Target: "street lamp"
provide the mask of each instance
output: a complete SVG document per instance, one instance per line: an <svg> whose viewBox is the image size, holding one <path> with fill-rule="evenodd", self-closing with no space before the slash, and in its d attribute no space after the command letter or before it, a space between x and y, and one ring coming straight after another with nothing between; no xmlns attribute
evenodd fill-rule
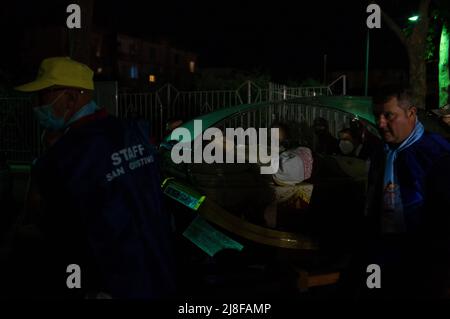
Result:
<svg viewBox="0 0 450 319"><path fill-rule="evenodd" d="M418 20L419 18L419 16L417 15L415 15L408 18L409 21L414 22Z"/></svg>

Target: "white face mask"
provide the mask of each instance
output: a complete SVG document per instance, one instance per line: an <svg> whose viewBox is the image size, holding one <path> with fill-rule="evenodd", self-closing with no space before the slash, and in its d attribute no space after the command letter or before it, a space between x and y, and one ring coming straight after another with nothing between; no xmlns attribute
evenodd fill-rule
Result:
<svg viewBox="0 0 450 319"><path fill-rule="evenodd" d="M341 140L339 144L339 147L342 153L346 155L350 154L354 150L354 146L352 142L347 140Z"/></svg>

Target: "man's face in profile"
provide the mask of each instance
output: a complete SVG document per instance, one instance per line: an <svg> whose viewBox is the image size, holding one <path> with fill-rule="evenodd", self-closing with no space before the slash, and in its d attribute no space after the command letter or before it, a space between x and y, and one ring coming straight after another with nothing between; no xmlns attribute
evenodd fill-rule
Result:
<svg viewBox="0 0 450 319"><path fill-rule="evenodd" d="M389 144L400 144L410 135L415 126L416 120L416 107L401 107L396 97L393 97L383 104L375 105L374 113L379 131L384 141Z"/></svg>

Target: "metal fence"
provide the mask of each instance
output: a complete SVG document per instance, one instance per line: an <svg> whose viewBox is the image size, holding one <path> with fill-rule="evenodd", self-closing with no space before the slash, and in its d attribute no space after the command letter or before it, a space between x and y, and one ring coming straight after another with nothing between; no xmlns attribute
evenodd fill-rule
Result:
<svg viewBox="0 0 450 319"><path fill-rule="evenodd" d="M259 105L253 109L236 115L219 122L215 126L225 132L225 128L236 128L240 127L246 129L251 127L260 128L269 128L276 121L286 123L291 126L294 135L299 138L299 142L305 145L313 145L314 133L312 128L314 119L318 117L322 117L328 121L330 133L336 137L341 129L349 126L350 122L354 117L352 114L322 106L308 104L300 98L292 100L270 102Z"/></svg>
<svg viewBox="0 0 450 319"><path fill-rule="evenodd" d="M151 124L152 135L162 139L165 129L164 125L168 119L177 117L185 120L223 108L244 104L283 101L296 97L327 95L333 95L338 90L332 89L339 81L343 81L342 91L345 95L345 76L338 79L328 86L318 87L302 87L294 88L272 83L265 89L248 80L235 90L197 91L180 91L170 84L164 86L154 93L117 93L117 84L105 83L104 88L107 104L109 111L120 118L139 118L148 120ZM13 97L0 97L0 152L6 152L9 160L16 162L29 162L41 154L40 131L37 121L33 118L32 112L33 98ZM290 103L275 104L278 112L271 113L270 117L276 116L281 120L305 120L309 123L315 116L320 116L330 119L330 131L335 134L340 128L340 122L336 120L329 109L313 107L302 105L296 108L292 108ZM269 122L268 114L253 114L253 120L247 119L249 123L256 125L255 119L260 116L267 118L265 123Z"/></svg>
<svg viewBox="0 0 450 319"><path fill-rule="evenodd" d="M269 84L268 88L262 88L251 81L246 81L235 90L193 91L180 91L170 84L165 85L157 91L152 93L125 93L119 94L118 105L118 116L121 118L143 118L152 122L153 134L161 139L164 132L164 124L169 119L176 118L185 120L223 108L244 104L285 100L297 97L328 95L334 94L329 86L315 87L290 87L273 83ZM343 91L345 92L345 82Z"/></svg>
<svg viewBox="0 0 450 319"><path fill-rule="evenodd" d="M117 111L118 109L117 117L125 119L145 119L151 123L151 135L160 137L163 131L163 113L162 104L159 95L155 93L149 93L131 94L125 93L123 94L119 94Z"/></svg>
<svg viewBox="0 0 450 319"><path fill-rule="evenodd" d="M290 99L298 97L308 97L315 96L332 95L332 92L330 88L325 86L319 87L288 87L284 85L270 83L269 89L270 95L270 101L277 101Z"/></svg>
<svg viewBox="0 0 450 319"><path fill-rule="evenodd" d="M41 132L38 124L33 115L32 106L34 102L33 98L11 97L0 97L0 152L6 153L7 159L18 163L23 162L25 163L30 162L40 154L41 147L40 142L40 136Z"/></svg>
<svg viewBox="0 0 450 319"><path fill-rule="evenodd" d="M269 100L269 90L261 88L251 81L247 81L235 90L193 91L179 91L173 86L169 84L162 87L157 91L152 93L119 93L117 117L122 118L141 118L150 121L152 125L152 133L157 137L161 138L164 132L164 124L170 119L177 118L185 120L223 108L244 104L261 102Z"/></svg>

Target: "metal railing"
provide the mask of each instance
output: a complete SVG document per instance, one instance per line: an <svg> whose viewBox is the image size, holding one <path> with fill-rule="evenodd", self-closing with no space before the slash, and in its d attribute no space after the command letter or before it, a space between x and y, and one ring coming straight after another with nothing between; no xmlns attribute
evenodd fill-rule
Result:
<svg viewBox="0 0 450 319"><path fill-rule="evenodd" d="M158 91L151 93L123 93L119 94L118 103L118 111L117 116L120 118L143 118L151 122L154 136L161 138L164 132L164 124L167 120L175 117L186 120L204 114L215 111L219 109L238 105L269 101L270 90L261 88L251 81L247 81L235 90L193 91L179 91L173 86L169 84L162 87Z"/></svg>
<svg viewBox="0 0 450 319"><path fill-rule="evenodd" d="M328 85L328 87L330 90L331 93L331 88L335 86L335 85L341 81L342 83L342 92L341 90L340 94L332 93L332 95L347 95L347 82L346 75L342 75L338 77L338 78Z"/></svg>
<svg viewBox="0 0 450 319"><path fill-rule="evenodd" d="M302 97L323 96L332 95L331 89L327 86L317 87L289 87L282 85L270 83L270 87L269 90L271 94L270 101L277 101L290 99L298 97Z"/></svg>
<svg viewBox="0 0 450 319"><path fill-rule="evenodd" d="M143 93L135 94L124 93L119 95L118 102L118 117L124 119L144 119L148 121L152 124L150 129L152 136L160 137L163 131L163 108L159 95L156 93Z"/></svg>
<svg viewBox="0 0 450 319"><path fill-rule="evenodd" d="M143 94L139 93L125 93L119 94L118 113L119 118L141 117L151 121L153 128L158 128L160 132L155 132L156 136L162 137L163 131L163 125L168 119L177 117L185 120L223 108L244 104L248 104L262 102L286 100L298 97L303 97L327 95L332 95L333 93L330 86L312 87L288 87L280 84L270 83L267 89L261 87L251 81L246 81L235 90L191 91L179 91L173 86L169 84L162 87L156 92Z"/></svg>
<svg viewBox="0 0 450 319"><path fill-rule="evenodd" d="M41 131L37 122L34 117L32 112L33 98L13 97L0 97L0 152L6 153L7 159L11 161L28 163L40 155L41 149L40 137Z"/></svg>
<svg viewBox="0 0 450 319"><path fill-rule="evenodd" d="M318 117L322 117L328 121L330 133L336 137L341 129L348 126L354 115L324 106L308 104L300 98L291 100L270 102L260 105L246 112L237 114L218 123L214 126L223 130L228 127L233 128L239 127L246 129L251 127L260 128L270 128L275 121L296 125L293 129L295 135L298 136L300 143L306 145L312 145L314 138L314 133L312 128L314 119Z"/></svg>
<svg viewBox="0 0 450 319"><path fill-rule="evenodd" d="M346 75L342 75L327 86L295 87L287 87L289 86L273 83L269 83L269 89L270 101L277 101L290 99L298 97L326 96L335 95L346 95ZM340 81L342 85L339 91L336 87Z"/></svg>
<svg viewBox="0 0 450 319"><path fill-rule="evenodd" d="M191 92L179 92L175 98L173 106L174 107L168 108L168 114L170 117L175 116L189 117L195 114L203 114L214 111L221 108L243 104L241 96L235 91L193 91Z"/></svg>
<svg viewBox="0 0 450 319"><path fill-rule="evenodd" d="M117 103L117 107L110 106L112 110L116 110L116 116L120 118L140 118L151 122L151 132L154 137L162 138L165 130L164 123L170 118L178 117L186 120L207 113L223 108L244 104L267 102L286 101L296 97L328 95L334 95L331 87L335 87L340 80L343 84L343 95L346 91L345 76L342 76L328 86L318 87L288 87L283 85L271 83L268 88L262 88L250 80L245 82L235 90L195 91L179 91L169 83L153 93L121 93L113 96L118 97L113 104ZM41 154L40 133L39 125L32 115L33 98L13 97L0 97L0 152L7 152L9 160L16 162L29 162ZM343 122L336 117L335 113L326 108L310 107L303 105L293 108L291 102L283 104L276 103L270 105L277 105L277 113L257 113L247 116L246 121L257 126L256 118L266 119L259 122L267 126L276 118L283 121L287 120L300 121L305 120L309 125L315 117L320 116L329 120L331 133L336 134Z"/></svg>

